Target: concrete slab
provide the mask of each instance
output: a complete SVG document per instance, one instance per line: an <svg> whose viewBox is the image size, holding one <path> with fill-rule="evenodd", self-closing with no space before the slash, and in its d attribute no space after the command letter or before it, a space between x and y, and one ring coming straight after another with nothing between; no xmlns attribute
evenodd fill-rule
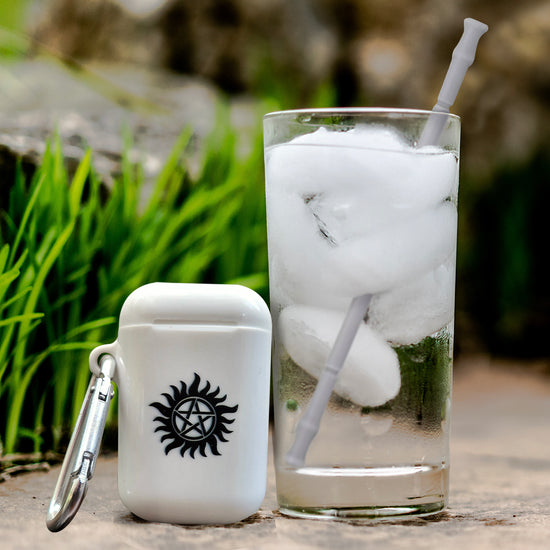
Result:
<svg viewBox="0 0 550 550"><path fill-rule="evenodd" d="M432 518L376 523L364 525L284 518L277 512L273 467L270 463L267 495L259 512L245 521L229 526L192 527L150 523L139 520L127 511L118 498L116 486L116 455L100 459L87 497L78 515L69 527L57 534L48 533L45 524L46 511L59 469L54 467L50 472L26 474L0 484L0 549L72 548L109 550L122 548L246 549L345 549L381 548L385 550L443 548L448 550L496 548L500 550L546 548L550 537L550 377L512 364L500 365L485 359L469 359L458 366L455 379L452 445L451 502L448 511Z"/></svg>

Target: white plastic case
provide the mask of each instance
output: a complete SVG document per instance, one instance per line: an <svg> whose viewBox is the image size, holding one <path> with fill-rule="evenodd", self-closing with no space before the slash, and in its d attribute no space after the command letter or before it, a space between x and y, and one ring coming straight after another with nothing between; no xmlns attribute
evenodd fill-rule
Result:
<svg viewBox="0 0 550 550"><path fill-rule="evenodd" d="M133 513L146 520L187 524L231 523L241 520L257 511L265 495L267 460L269 385L271 338L271 318L266 304L254 291L238 285L215 285L154 283L139 288L128 297L121 311L118 338L114 343L96 348L90 356L90 368L97 376L99 359L104 354L111 354L116 360L115 380L119 393L119 430L118 481L120 498Z"/></svg>

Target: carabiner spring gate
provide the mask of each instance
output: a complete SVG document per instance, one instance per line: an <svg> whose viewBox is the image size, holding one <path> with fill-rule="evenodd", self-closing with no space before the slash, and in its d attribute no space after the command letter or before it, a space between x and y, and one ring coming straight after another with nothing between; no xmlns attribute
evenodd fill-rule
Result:
<svg viewBox="0 0 550 550"><path fill-rule="evenodd" d="M86 494L88 481L92 478L101 442L110 402L114 394L112 382L116 367L116 360L112 355L106 354L99 358L100 369L99 376L92 375L91 380L68 447L54 492L48 510L46 523L49 530L53 532L60 531L70 523L76 514Z"/></svg>

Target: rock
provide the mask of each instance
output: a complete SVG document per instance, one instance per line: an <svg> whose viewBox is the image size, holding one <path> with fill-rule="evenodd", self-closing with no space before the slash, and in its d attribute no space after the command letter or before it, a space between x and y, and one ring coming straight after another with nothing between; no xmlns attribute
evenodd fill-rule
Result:
<svg viewBox="0 0 550 550"><path fill-rule="evenodd" d="M2 181L12 181L16 158L22 158L25 172L31 175L34 166L39 163L47 141L55 132L59 134L69 169L74 169L88 146L93 150L95 170L108 185L120 173L125 131L134 137L129 151L130 160L142 162L146 181L150 182L157 175L176 140L186 126L190 125L194 132L194 150L198 151L198 142L214 129L216 118L216 105L221 99L220 93L214 86L199 78L179 76L159 70L155 71L115 65L96 67L92 72L95 85L74 77L67 70L47 62L36 60L16 64L9 68L10 79L2 79L0 86L3 107L0 113L0 167ZM100 84L105 95L96 90ZM122 106L123 102L130 103L129 108Z"/></svg>

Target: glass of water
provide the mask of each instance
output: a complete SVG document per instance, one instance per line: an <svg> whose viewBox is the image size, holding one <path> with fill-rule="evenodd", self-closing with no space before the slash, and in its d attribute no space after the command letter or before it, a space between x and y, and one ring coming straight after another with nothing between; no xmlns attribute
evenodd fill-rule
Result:
<svg viewBox="0 0 550 550"><path fill-rule="evenodd" d="M351 519L433 514L447 505L449 478L449 423L451 391L460 120L457 116L426 111L377 109L324 109L279 112L266 115L264 123L270 299L274 333L273 376L275 428L274 437L278 501L282 512L291 516ZM370 294L370 303L351 346L302 467L290 466L285 458L295 439L296 427L310 400L353 297ZM420 147L418 142L429 116L445 117L444 129L437 144Z"/></svg>

